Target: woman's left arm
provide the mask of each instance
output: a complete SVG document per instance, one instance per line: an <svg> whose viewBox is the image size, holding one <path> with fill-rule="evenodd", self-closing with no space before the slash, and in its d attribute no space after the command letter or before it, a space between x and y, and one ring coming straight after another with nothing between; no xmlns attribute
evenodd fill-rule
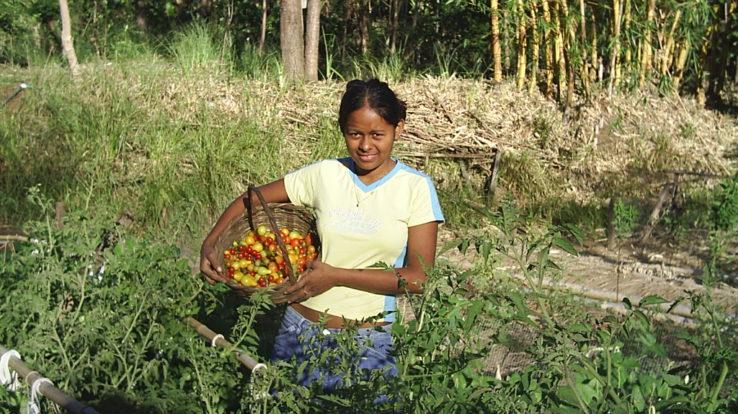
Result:
<svg viewBox="0 0 738 414"><path fill-rule="evenodd" d="M438 228L438 222L434 221L408 228L408 238L406 266L392 270L372 269L347 269L339 268L317 261L308 264L306 270L295 285L285 288L284 292L287 302L299 302L322 293L335 286L343 286L379 294L416 293L421 293L426 276L424 269L433 265L435 258Z"/></svg>

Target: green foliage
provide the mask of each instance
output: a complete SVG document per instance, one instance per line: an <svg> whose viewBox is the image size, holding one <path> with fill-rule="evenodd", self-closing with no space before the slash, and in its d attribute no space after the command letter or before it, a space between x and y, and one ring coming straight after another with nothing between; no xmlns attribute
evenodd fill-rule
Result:
<svg viewBox="0 0 738 414"><path fill-rule="evenodd" d="M636 207L630 204L625 203L619 199L614 205L614 225L616 232L620 237L627 238L632 234L638 224L639 213Z"/></svg>
<svg viewBox="0 0 738 414"><path fill-rule="evenodd" d="M738 226L738 172L732 178L721 181L711 206L711 214L713 229L728 232L735 231Z"/></svg>
<svg viewBox="0 0 738 414"><path fill-rule="evenodd" d="M3 253L0 289L9 300L0 304L0 343L20 352L26 363L78 398L104 413L338 412L572 412L730 412L735 409L737 373L736 322L719 313L707 295L691 295L695 320L705 321L695 330L677 327L677 336L695 347L689 365L670 358L674 350L665 345L651 314L668 301L649 295L636 304L623 300L628 312L622 316L595 314L568 294L553 294L540 283L561 271L550 255L552 247L573 254L581 236L574 226L550 226L535 221L507 200L494 211L478 210L479 214L495 228L445 246L478 253L479 265L466 270L440 265L430 270L423 294L407 298L411 311L392 327L399 376L389 378L377 371L365 376L356 370L355 328L330 335L336 346L313 354L308 363L345 376L343 385L333 394L325 394L317 382L308 387L298 386L294 372L303 368L290 363L271 365L253 376L239 368L230 351L213 349L180 319L191 314L228 338L237 347L265 362L270 349L263 347L267 333L257 325L262 317L279 318L279 308L272 307L267 295L255 295L249 302L235 301L222 289L204 284L181 258L178 249L152 235L141 237L109 224L111 217L91 217L71 212L60 230L54 222L51 201L37 190L28 194L45 219L26 225L29 241ZM490 365L489 358L494 349L523 352L531 359L525 366L500 372L500 363ZM2 388L0 412L15 412L25 397ZM497 267L505 260L515 264L507 276ZM526 283L516 282L513 273L521 274ZM654 368L646 368L653 360L661 362Z"/></svg>
<svg viewBox="0 0 738 414"><path fill-rule="evenodd" d="M0 344L18 350L26 364L50 377L55 384L103 412L116 413L225 412L229 388L222 385L240 382L244 376L206 346L179 319L214 306L213 297L204 290L202 281L192 274L185 260L181 259L179 249L170 244L153 242L104 223L113 221L111 217L92 218L72 213L63 221L64 229L58 229L49 219L29 223L25 229L30 242L16 244L16 250L3 252L1 265L4 277L0 281L0 289L6 299L0 306ZM48 214L52 208L43 196L34 193L31 198ZM9 394L4 387L0 392L4 401Z"/></svg>

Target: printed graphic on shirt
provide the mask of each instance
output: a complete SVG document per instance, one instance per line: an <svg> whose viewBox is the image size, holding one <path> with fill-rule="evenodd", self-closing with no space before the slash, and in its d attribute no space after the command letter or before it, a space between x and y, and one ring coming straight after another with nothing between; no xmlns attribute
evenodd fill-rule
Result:
<svg viewBox="0 0 738 414"><path fill-rule="evenodd" d="M328 210L328 216L322 226L336 233L350 234L350 233L370 235L376 234L381 225L381 221L373 217L369 217L364 211L356 210L350 210L338 208Z"/></svg>

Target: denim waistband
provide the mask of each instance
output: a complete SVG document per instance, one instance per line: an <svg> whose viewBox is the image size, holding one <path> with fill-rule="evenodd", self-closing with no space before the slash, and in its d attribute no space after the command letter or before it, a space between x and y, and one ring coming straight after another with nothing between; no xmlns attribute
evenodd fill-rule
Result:
<svg viewBox="0 0 738 414"><path fill-rule="evenodd" d="M286 326L291 325L300 326L302 331L312 327L318 327L320 323L313 322L309 320L290 306L287 307L284 313L282 325ZM388 333L390 332L391 324L381 325L374 327L361 328L356 330L359 334L375 331L379 328ZM341 329L335 328L327 328L323 330L324 334L326 331L333 333L342 331Z"/></svg>

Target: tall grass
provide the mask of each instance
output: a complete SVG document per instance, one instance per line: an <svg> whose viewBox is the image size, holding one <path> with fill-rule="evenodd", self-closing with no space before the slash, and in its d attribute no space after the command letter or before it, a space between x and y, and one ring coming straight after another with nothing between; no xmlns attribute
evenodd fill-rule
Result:
<svg viewBox="0 0 738 414"><path fill-rule="evenodd" d="M168 49L174 60L185 73L202 72L207 72L213 75L224 73L232 68L231 44L230 37L226 34L218 35L216 31L202 21L195 21L181 31L176 32Z"/></svg>

